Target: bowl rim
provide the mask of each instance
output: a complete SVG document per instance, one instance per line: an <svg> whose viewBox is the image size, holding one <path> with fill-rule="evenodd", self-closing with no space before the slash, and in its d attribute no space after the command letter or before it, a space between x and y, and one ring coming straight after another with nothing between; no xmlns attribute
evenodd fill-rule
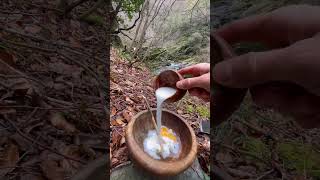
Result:
<svg viewBox="0 0 320 180"><path fill-rule="evenodd" d="M161 87L163 86L159 86L158 88L157 81L161 73L170 72L175 74L179 79L177 82L184 79L184 77L176 70L171 69L168 69L161 71L158 75L154 77L153 82L153 89L156 90ZM180 88L175 87L177 90L177 92L172 96L165 101L168 102L175 102L179 100L186 94L187 90L183 89L178 89Z"/></svg>
<svg viewBox="0 0 320 180"><path fill-rule="evenodd" d="M138 113L134 116L128 124L126 130L126 143L129 150L129 153L134 161L144 169L156 175L165 176L171 176L176 175L182 172L191 166L196 157L197 153L197 146L196 137L194 131L190 125L180 116L174 112L166 109L161 110L172 114L178 117L186 126L191 134L191 148L185 157L177 161L173 161L167 162L154 159L144 152L142 148L138 144L135 140L132 134L134 124L137 118L141 115L145 113L149 113L149 111L145 110ZM152 111L156 110L156 108L151 108Z"/></svg>

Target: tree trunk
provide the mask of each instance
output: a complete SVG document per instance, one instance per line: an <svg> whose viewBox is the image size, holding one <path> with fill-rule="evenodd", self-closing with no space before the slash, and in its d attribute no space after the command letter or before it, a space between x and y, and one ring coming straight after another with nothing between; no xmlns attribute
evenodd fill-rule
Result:
<svg viewBox="0 0 320 180"><path fill-rule="evenodd" d="M82 15L81 14L80 19L82 19L88 16L93 13L96 9L104 5L102 4L108 1L111 1L109 0L98 0L93 7L92 7L86 12Z"/></svg>
<svg viewBox="0 0 320 180"><path fill-rule="evenodd" d="M149 7L149 1L147 0L143 6L141 10L141 18L138 25L137 24L137 28L133 39L131 44L129 48L129 50L132 50L136 45L136 40L138 36L141 25L143 22L145 15L145 10L148 5Z"/></svg>

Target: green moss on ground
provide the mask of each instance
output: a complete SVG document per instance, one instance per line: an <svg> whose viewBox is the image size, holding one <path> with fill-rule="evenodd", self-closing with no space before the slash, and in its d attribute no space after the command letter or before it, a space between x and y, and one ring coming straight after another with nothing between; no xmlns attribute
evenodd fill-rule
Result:
<svg viewBox="0 0 320 180"><path fill-rule="evenodd" d="M252 155L253 156L248 155L245 157L249 160L255 161L257 165L260 169L264 169L266 166L266 164L263 161L269 162L271 159L271 153L269 149L265 143L264 143L259 139L248 137L245 139L244 140L243 145L242 147L244 151L249 152L247 153ZM257 159L258 158L264 161L257 160Z"/></svg>
<svg viewBox="0 0 320 180"><path fill-rule="evenodd" d="M196 107L196 110L202 118L206 118L209 119L210 117L210 112L208 108L208 107L200 105Z"/></svg>
<svg viewBox="0 0 320 180"><path fill-rule="evenodd" d="M293 142L288 142L290 143L282 143L278 145L278 149L277 149L280 159L283 160L283 165L287 168L294 170L297 170L299 173L304 174L304 172L308 175L318 179L319 177L320 179L320 153L316 151L314 147L311 146L313 145Z"/></svg>
<svg viewBox="0 0 320 180"><path fill-rule="evenodd" d="M186 108L187 112L189 113L193 113L194 109L195 108L191 105L187 105Z"/></svg>

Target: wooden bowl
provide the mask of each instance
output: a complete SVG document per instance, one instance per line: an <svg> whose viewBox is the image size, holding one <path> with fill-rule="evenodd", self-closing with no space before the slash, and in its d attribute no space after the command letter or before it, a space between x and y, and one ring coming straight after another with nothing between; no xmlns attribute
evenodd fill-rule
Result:
<svg viewBox="0 0 320 180"><path fill-rule="evenodd" d="M173 70L164 70L166 71L162 71L158 76L157 75L154 81L154 86L155 90L161 87L171 87L177 89L177 92L170 98L165 101L167 102L175 102L179 100L186 94L187 90L179 89L176 87L176 83L181 80L184 79L181 74Z"/></svg>
<svg viewBox="0 0 320 180"><path fill-rule="evenodd" d="M191 166L196 157L197 152L197 148L196 137L194 132L190 125L187 124L183 119L173 112L166 110L162 110L162 124L173 130L180 138L181 142L181 151L178 158L172 159L157 160L153 158L144 152L143 146L143 142L146 137L149 129L154 129L151 119L151 115L149 111L146 110L141 112L134 116L127 126L126 133L126 141L129 151L130 156L134 163L139 167L153 175L164 177L173 176L178 174L182 172ZM156 109L152 109L153 114L156 115Z"/></svg>

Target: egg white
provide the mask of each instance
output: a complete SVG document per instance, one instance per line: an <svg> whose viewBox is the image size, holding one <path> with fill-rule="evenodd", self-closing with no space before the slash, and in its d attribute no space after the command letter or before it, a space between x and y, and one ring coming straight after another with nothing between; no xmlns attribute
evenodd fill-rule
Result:
<svg viewBox="0 0 320 180"><path fill-rule="evenodd" d="M171 157L176 157L179 155L180 149L181 146L177 136L176 135L172 130L168 128L171 133L173 133L177 140L175 141L165 136L161 136L162 140L163 140L162 145L162 150L161 152L161 147L159 141L156 130L149 130L146 138L145 138L143 143L144 147L144 151L153 158L159 160L161 159L161 157L164 159Z"/></svg>

